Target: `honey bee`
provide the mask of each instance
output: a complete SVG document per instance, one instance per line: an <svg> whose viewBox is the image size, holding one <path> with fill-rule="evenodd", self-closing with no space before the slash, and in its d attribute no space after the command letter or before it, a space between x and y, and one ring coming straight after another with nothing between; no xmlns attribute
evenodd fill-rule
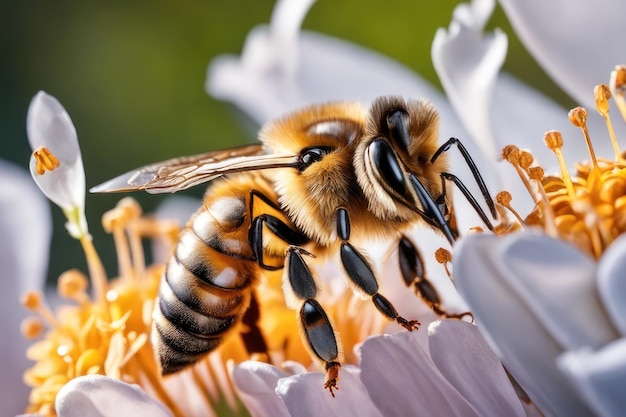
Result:
<svg viewBox="0 0 626 417"><path fill-rule="evenodd" d="M379 238L400 238L399 260L401 273L407 285L412 285L437 313L446 315L433 288L425 275L419 252L403 233L419 224L427 224L437 229L452 243L457 237L449 198L445 190L446 181L457 185L489 228L491 224L481 207L456 176L448 172L448 149L455 144L466 160L494 218L494 205L478 170L460 142L453 138L440 146L438 142L439 115L433 105L425 100L405 100L399 97L380 97L368 109L358 102L332 103L312 106L267 123L259 133L261 143L233 149L174 159L137 169L93 188L91 192L110 192L142 190L152 193L174 192L224 176L225 180L212 183L205 196L203 204L184 229L164 273L153 317L153 341L164 374L176 372L192 364L218 346L255 303L254 290L262 271L283 270L283 284L287 305L295 310L305 343L313 357L322 363L326 372L325 386L334 397L342 357L339 338L323 308L317 300L318 288L305 258L337 253L346 276L356 290L369 297L382 314L410 331L417 329L420 323L400 316L390 301L380 293L375 272L364 253L351 243ZM258 345L264 342L258 335L248 335Z"/></svg>

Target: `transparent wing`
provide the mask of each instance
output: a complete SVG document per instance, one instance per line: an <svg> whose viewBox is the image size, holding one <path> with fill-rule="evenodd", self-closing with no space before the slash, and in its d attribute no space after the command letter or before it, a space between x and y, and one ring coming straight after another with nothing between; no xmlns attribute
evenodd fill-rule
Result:
<svg viewBox="0 0 626 417"><path fill-rule="evenodd" d="M141 167L114 178L90 189L92 193L124 192L142 190L155 194L160 193L176 192L214 179L227 174L246 171L275 168L296 167L298 163L298 155L279 155L265 154L261 144L255 144L236 148L210 152L199 155L175 158Z"/></svg>

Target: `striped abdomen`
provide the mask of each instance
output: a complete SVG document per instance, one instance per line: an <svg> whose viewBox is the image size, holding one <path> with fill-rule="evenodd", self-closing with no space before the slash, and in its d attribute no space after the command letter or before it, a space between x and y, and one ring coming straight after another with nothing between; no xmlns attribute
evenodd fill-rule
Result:
<svg viewBox="0 0 626 417"><path fill-rule="evenodd" d="M244 175L241 180L220 181L211 187L202 207L191 219L186 229L182 231L174 252L165 269L153 315L153 343L160 360L163 375L176 372L194 363L219 345L228 331L233 329L242 318L250 303L258 266L254 261L248 238L249 223L248 200L253 183Z"/></svg>

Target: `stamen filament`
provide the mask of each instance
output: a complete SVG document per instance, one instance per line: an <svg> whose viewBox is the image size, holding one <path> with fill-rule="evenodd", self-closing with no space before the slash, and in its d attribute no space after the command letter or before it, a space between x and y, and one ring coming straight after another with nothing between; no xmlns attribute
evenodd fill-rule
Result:
<svg viewBox="0 0 626 417"><path fill-rule="evenodd" d="M594 169L598 169L597 159L596 158L589 134L586 121L587 119L587 111L581 107L577 107L569 111L568 115L570 122L575 126L580 128L583 134L591 161Z"/></svg>
<svg viewBox="0 0 626 417"><path fill-rule="evenodd" d="M607 84L599 84L594 89L594 94L597 111L604 117L615 155L615 160L618 161L623 159L622 155L609 114L609 100L611 97L611 91Z"/></svg>
<svg viewBox="0 0 626 417"><path fill-rule="evenodd" d="M575 192L567 166L562 151L563 141L561 133L555 130L545 132L544 141L549 149L551 149L555 153L560 167L561 177L565 184L568 194L571 199L575 199Z"/></svg>
<svg viewBox="0 0 626 417"><path fill-rule="evenodd" d="M527 177L524 170L521 165L524 161L525 158L521 158L521 154L519 149L513 145L508 145L503 148L502 154L502 158L510 163L515 169L522 182L528 191L535 204L538 202L538 198Z"/></svg>
<svg viewBox="0 0 626 417"><path fill-rule="evenodd" d="M93 244L91 235L85 234L80 239L81 244L86 257L90 276L90 280L92 284L94 292L94 296L98 303L106 306L107 278L106 273L101 261Z"/></svg>
<svg viewBox="0 0 626 417"><path fill-rule="evenodd" d="M442 264L446 273L451 281L453 281L453 278L448 266L452 260L452 256L450 252L444 248L441 247L435 251L435 258L438 263Z"/></svg>
<svg viewBox="0 0 626 417"><path fill-rule="evenodd" d="M530 178L536 181L537 187L543 206L544 222L544 226L546 229L546 233L551 237L558 238L559 234L555 219L555 214L541 180L544 176L544 169L536 165L536 167L530 167L528 171Z"/></svg>
<svg viewBox="0 0 626 417"><path fill-rule="evenodd" d="M500 191L496 196L496 202L510 211L518 221L521 225L526 226L525 222L519 214L510 204L512 197L510 193L506 191Z"/></svg>

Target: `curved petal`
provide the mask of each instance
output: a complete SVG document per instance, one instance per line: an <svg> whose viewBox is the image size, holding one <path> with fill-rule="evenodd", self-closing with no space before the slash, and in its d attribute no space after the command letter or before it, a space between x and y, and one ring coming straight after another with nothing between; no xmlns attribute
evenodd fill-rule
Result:
<svg viewBox="0 0 626 417"><path fill-rule="evenodd" d="M510 236L501 244L500 259L505 279L534 313L559 344L567 350L588 346L596 349L614 339L618 336L596 294L595 262L564 241L551 238L542 234L521 232Z"/></svg>
<svg viewBox="0 0 626 417"><path fill-rule="evenodd" d="M428 329L429 337L429 344L432 360L442 374L473 406L480 416L525 416L524 411L518 398L499 359L489 347L475 326L460 320L445 320L431 323Z"/></svg>
<svg viewBox="0 0 626 417"><path fill-rule="evenodd" d="M437 107L442 114L442 137L464 136L461 126L442 94L427 82L407 68L383 55L342 40L312 32L297 32L293 24L301 22L312 2L308 0L280 1L274 10L270 26L258 26L248 34L241 56L221 55L212 60L208 68L206 86L207 92L214 97L233 102L260 124L273 119L287 112L310 104L338 100L359 100L368 102L379 96L394 94L415 98L428 97ZM283 18L291 15L291 19Z"/></svg>
<svg viewBox="0 0 626 417"><path fill-rule="evenodd" d="M27 402L29 389L22 381L22 375L31 364L26 358L24 353L31 342L20 333L20 323L28 314L20 302L23 291L35 289L43 290L48 262L48 256L52 225L49 204L33 183L27 172L8 162L0 160L0 247L0 283L2 290L0 298L0 335L0 370L0 403L7 416L22 413Z"/></svg>
<svg viewBox="0 0 626 417"><path fill-rule="evenodd" d="M501 247L506 244L506 237L502 238L490 235L476 234L463 238L455 248L453 264L457 288L470 307L477 321L479 329L504 364L539 407L548 414L576 416L589 415L591 411L577 396L573 388L556 367L555 358L562 352L562 348L547 330L510 283L507 276L508 272L501 259Z"/></svg>
<svg viewBox="0 0 626 417"><path fill-rule="evenodd" d="M594 352L589 349L567 352L557 359L560 368L574 383L580 393L596 412L598 416L611 416L615 417L622 416L626 407L626 396L624 396L624 388L626 381L626 338L621 338Z"/></svg>
<svg viewBox="0 0 626 417"><path fill-rule="evenodd" d="M55 406L59 417L81 417L85 416L102 417L133 417L140 415L159 417L172 417L171 413L161 404L147 394L137 385L133 385L100 375L90 375L73 379L62 388L57 395Z"/></svg>
<svg viewBox="0 0 626 417"><path fill-rule="evenodd" d="M476 411L443 376L430 358L426 332L421 330L414 332L405 332L394 335L382 335L368 338L361 347L361 378L376 406L386 416L402 416L413 415L419 410L427 409L431 415L450 416L479 416Z"/></svg>
<svg viewBox="0 0 626 417"><path fill-rule="evenodd" d="M327 390L323 389L325 375L318 372L301 374L281 379L275 391L283 401L289 411L289 415L293 417L335 416L339 417L347 415L369 417L380 417L384 415L378 410L370 398L367 391L357 376L344 368L340 372L340 387L333 398Z"/></svg>
<svg viewBox="0 0 626 417"><path fill-rule="evenodd" d="M528 49L551 77L578 102L583 103L589 108L595 108L592 92L595 85L601 82L608 83L609 75L614 66L626 62L626 56L622 43L618 40L623 38L623 18L626 14L626 3L620 0L603 0L590 3L582 1L560 0L546 2L541 0L499 0L517 34Z"/></svg>
<svg viewBox="0 0 626 417"><path fill-rule="evenodd" d="M57 99L41 90L33 98L29 106L27 117L27 132L30 145L33 150L45 145L60 162L59 167L43 174L38 174L33 160L31 157L31 174L46 196L56 204L65 209L84 206L85 190L85 179L82 159L75 128L67 112Z"/></svg>
<svg viewBox="0 0 626 417"><path fill-rule="evenodd" d="M287 374L283 372L274 366L265 363L254 361L245 361L240 364L235 366L232 372L232 377L237 389L238 395L252 416L289 416L288 410L275 392L279 379L287 377Z"/></svg>
<svg viewBox="0 0 626 417"><path fill-rule="evenodd" d="M626 280L624 274L626 267L626 235L623 235L613 242L605 252L600 260L597 273L597 282L599 294L603 302L605 308L613 323L620 332L622 336L626 335L626 305L623 300L626 300Z"/></svg>
<svg viewBox="0 0 626 417"><path fill-rule="evenodd" d="M438 30L433 41L431 52L433 63L448 97L466 129L470 132L485 153L495 159L499 153L492 130L489 111L495 82L506 55L508 41L505 34L497 30L493 34L483 35L484 26L495 6L495 0L473 0L471 4L462 3L456 7L448 31L442 28Z"/></svg>

